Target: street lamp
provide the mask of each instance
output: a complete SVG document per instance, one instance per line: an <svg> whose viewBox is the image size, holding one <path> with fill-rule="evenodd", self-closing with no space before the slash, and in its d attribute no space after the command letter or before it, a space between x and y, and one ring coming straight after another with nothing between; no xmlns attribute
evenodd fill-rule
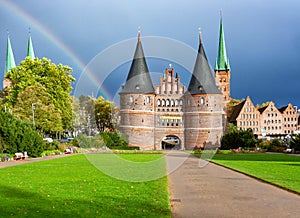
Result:
<svg viewBox="0 0 300 218"><path fill-rule="evenodd" d="M32 103L32 119L33 125L35 125L34 114L35 107L35 103Z"/></svg>

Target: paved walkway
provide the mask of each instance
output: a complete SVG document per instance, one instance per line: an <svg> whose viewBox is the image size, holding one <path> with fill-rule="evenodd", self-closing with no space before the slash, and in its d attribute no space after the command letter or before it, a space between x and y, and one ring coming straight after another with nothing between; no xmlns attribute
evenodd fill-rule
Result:
<svg viewBox="0 0 300 218"><path fill-rule="evenodd" d="M179 168L169 175L169 188L173 218L181 217L185 218L198 217L277 217L300 217L300 196L281 189L277 187L261 182L244 175L205 161L192 156L187 157L187 154L183 152L173 152L166 155L167 159L168 169L173 168L175 163L179 163L181 159L185 161Z"/></svg>

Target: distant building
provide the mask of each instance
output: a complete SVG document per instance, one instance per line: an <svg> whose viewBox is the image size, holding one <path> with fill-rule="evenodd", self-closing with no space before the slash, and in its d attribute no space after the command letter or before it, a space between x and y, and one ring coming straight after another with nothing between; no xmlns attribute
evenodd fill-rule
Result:
<svg viewBox="0 0 300 218"><path fill-rule="evenodd" d="M246 99L239 104L234 107L231 115L229 118L229 122L232 123L242 130L246 130L251 129L255 135L261 135L261 129L260 114L259 112L253 104L249 96Z"/></svg>
<svg viewBox="0 0 300 218"><path fill-rule="evenodd" d="M299 116L296 109L291 105L293 104L288 104L288 105L279 109L283 116L283 133L286 134L294 134L295 132L298 128L298 118Z"/></svg>
<svg viewBox="0 0 300 218"><path fill-rule="evenodd" d="M5 76L7 72L11 71L12 68L16 67L13 51L11 44L9 35L8 34L7 41L6 58L5 66L4 75ZM31 58L33 60L35 57L33 46L30 33L29 34L27 49L27 54L26 56ZM4 78L3 83L3 90L12 85L10 80L6 78Z"/></svg>
<svg viewBox="0 0 300 218"><path fill-rule="evenodd" d="M273 102L270 102L267 106L258 109L260 113L261 123L262 128L266 135L271 136L280 136L284 134L283 131L283 116L280 111L276 108Z"/></svg>
<svg viewBox="0 0 300 218"><path fill-rule="evenodd" d="M295 134L297 130L299 130L298 122L299 116L295 108L290 104L284 107L277 109L273 102L271 102L267 105L261 108L255 108L249 96L243 101L234 107L231 114L229 118L229 122L235 125L240 129L244 130L251 129L253 133L260 137L267 137L265 136L274 137L281 137L293 134Z"/></svg>

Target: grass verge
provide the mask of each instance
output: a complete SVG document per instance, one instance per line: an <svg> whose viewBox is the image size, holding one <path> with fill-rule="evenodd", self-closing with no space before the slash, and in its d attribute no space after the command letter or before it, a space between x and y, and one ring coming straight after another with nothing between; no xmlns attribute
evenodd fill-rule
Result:
<svg viewBox="0 0 300 218"><path fill-rule="evenodd" d="M240 153L236 154L218 154L214 155L210 161L249 175L284 188L295 192L300 193L300 156L289 155L283 154L251 154Z"/></svg>
<svg viewBox="0 0 300 218"><path fill-rule="evenodd" d="M6 217L10 216L19 217L104 217L171 217L169 202L168 186L167 176L153 181L136 183L132 182L127 182L115 179L104 174L92 165L84 155L75 155L62 158L32 163L0 169L0 197L1 201L0 208L1 213L0 217ZM152 160L154 155L139 155L127 154L125 158L135 161L143 161ZM100 159L104 154L98 154Z"/></svg>

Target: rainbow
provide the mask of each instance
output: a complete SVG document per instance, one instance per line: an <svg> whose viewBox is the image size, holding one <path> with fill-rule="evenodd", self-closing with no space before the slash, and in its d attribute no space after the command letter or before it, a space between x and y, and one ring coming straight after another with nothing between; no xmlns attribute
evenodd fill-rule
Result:
<svg viewBox="0 0 300 218"><path fill-rule="evenodd" d="M95 86L99 88L101 85L95 75L87 68L83 61L81 61L79 57L64 43L54 34L41 23L13 2L6 0L0 0L0 2L1 6L9 12L14 14L17 17L23 22L27 24L28 23L30 27L35 29L42 34L55 46L62 50L72 61L82 72L83 76L87 76L90 82ZM99 92L100 93L106 98L110 96L108 91L102 88Z"/></svg>

